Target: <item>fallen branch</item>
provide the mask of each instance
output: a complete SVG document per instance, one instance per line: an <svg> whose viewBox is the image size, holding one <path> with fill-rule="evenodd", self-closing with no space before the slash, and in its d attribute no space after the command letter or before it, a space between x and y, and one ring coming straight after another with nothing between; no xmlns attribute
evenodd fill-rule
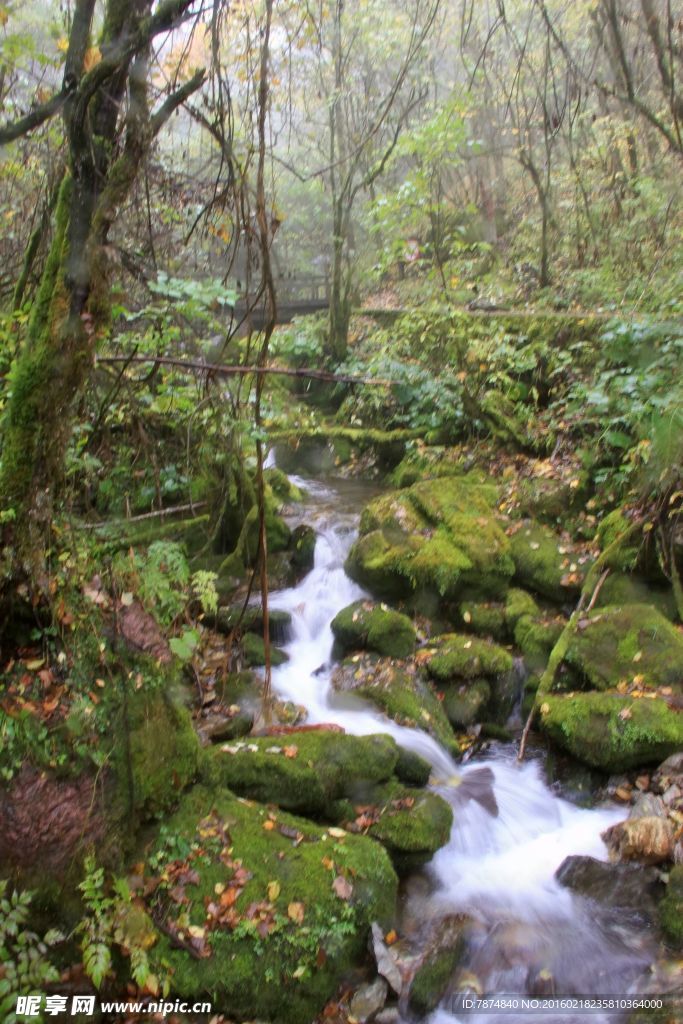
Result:
<svg viewBox="0 0 683 1024"><path fill-rule="evenodd" d="M160 356L121 356L98 356L96 362L104 365L124 362L131 363L154 363L165 366L170 366L190 372L200 372L215 376L232 376L263 375L271 374L341 383L373 385L378 386L391 386L393 382L378 378L369 378L338 374L328 371L309 368L293 368L273 366L257 366L225 365L208 363L198 360L186 360Z"/></svg>
<svg viewBox="0 0 683 1024"><path fill-rule="evenodd" d="M90 523L78 524L77 529L90 530L109 528L124 527L129 525L129 524L161 517L183 513L188 511L193 512L204 507L209 503L203 501L165 508L148 513L140 514L119 520L112 520L95 523Z"/></svg>

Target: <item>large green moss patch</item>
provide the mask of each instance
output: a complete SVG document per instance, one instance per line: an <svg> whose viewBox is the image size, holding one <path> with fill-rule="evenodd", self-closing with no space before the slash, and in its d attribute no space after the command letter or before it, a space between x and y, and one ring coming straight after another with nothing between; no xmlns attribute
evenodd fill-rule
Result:
<svg viewBox="0 0 683 1024"><path fill-rule="evenodd" d="M683 716L662 698L651 694L635 697L614 692L592 692L563 695L546 695L540 706L540 719L543 730L559 745L585 763L611 773L661 761L683 747Z"/></svg>
<svg viewBox="0 0 683 1024"><path fill-rule="evenodd" d="M235 798L230 794L196 787L183 801L177 813L164 825L164 833L151 851L161 882L148 901L156 920L163 923L163 933L150 953L156 969L171 971L171 991L182 997L211 999L214 1010L236 1020L257 1020L296 1024L312 1021L349 971L364 958L370 924L375 919L388 926L394 913L398 880L386 852L375 840L334 828L330 832L303 819Z"/></svg>

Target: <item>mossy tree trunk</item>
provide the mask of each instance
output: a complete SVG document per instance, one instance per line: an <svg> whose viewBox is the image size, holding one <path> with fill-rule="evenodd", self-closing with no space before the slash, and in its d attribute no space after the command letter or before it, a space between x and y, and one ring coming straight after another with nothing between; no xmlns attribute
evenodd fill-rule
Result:
<svg viewBox="0 0 683 1024"><path fill-rule="evenodd" d="M108 0L98 50L90 48L95 0L78 0L71 30L59 107L63 113L69 161L57 193L52 240L33 304L26 341L11 371L11 391L3 427L0 484L5 524L5 581L28 580L35 587L44 583L44 565L55 499L59 488L72 427L72 410L88 381L97 343L109 326L109 292L106 247L108 233L156 135L173 111L203 83L204 73L199 72L168 96L153 115L148 108L149 53L154 37L180 24L193 0L167 0L154 8L153 0Z"/></svg>

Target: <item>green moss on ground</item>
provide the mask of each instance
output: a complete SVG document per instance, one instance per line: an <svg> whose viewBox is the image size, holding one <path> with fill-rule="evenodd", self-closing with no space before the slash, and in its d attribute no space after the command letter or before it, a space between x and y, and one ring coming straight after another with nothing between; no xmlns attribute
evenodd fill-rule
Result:
<svg viewBox="0 0 683 1024"><path fill-rule="evenodd" d="M290 735L253 738L237 743L224 744L211 751L206 777L216 785L225 786L241 796L277 805L287 810L318 816L327 816L331 802L338 799L360 797L365 787L390 779L398 761L399 751L395 742L388 734L358 737L325 730L317 730Z"/></svg>
<svg viewBox="0 0 683 1024"><path fill-rule="evenodd" d="M571 638L565 657L566 662L585 677L595 689L614 688L622 679L630 683L638 675L645 686L669 686L680 689L683 678L683 635L655 608L649 605L633 604L620 606L609 606L595 610L579 623Z"/></svg>
<svg viewBox="0 0 683 1024"><path fill-rule="evenodd" d="M337 990L339 983L365 956L370 924L375 919L388 926L393 918L398 882L388 855L375 840L360 835L333 835L303 819L235 799L232 795L196 787L184 800L177 813L164 826L176 844L167 857L171 863L180 840L186 849L194 844L204 852L187 862L194 873L183 885L185 903L177 905L170 894L157 893L158 904L166 910L165 928L183 935L183 943L199 945L205 955L192 956L163 933L150 952L153 966L171 969L171 991L181 997L211 999L215 1010L232 1018L295 1024L312 1020ZM221 894L228 891L241 869L243 882L231 910L221 923ZM165 856L162 842L151 852Z"/></svg>
<svg viewBox="0 0 683 1024"><path fill-rule="evenodd" d="M314 563L315 551L317 537L313 528L302 523L293 530L290 543L290 561L294 569L301 573L306 572L313 568Z"/></svg>
<svg viewBox="0 0 683 1024"><path fill-rule="evenodd" d="M414 651L416 638L415 628L408 617L383 605L375 605L363 599L346 607L332 620L331 627L336 641L343 652L362 649L369 649L386 656L404 659Z"/></svg>
<svg viewBox="0 0 683 1024"><path fill-rule="evenodd" d="M649 764L660 762L683 747L683 716L663 699L643 697L635 698L613 692L592 692L563 695L545 695L540 706L540 724L544 731L559 745L583 762L609 773L619 772Z"/></svg>
<svg viewBox="0 0 683 1024"><path fill-rule="evenodd" d="M511 671L513 667L513 659L511 654L503 648L488 641L463 634L449 633L434 639L423 653L424 662L428 672L432 677L443 683L456 679L473 679L484 676L497 676Z"/></svg>

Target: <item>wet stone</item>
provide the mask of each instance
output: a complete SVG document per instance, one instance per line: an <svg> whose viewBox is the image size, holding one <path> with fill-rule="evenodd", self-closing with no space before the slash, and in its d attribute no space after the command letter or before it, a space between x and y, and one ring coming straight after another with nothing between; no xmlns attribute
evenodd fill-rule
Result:
<svg viewBox="0 0 683 1024"><path fill-rule="evenodd" d="M382 977L378 977L372 982L362 986L351 999L350 1010L351 1015L361 1024L375 1020L378 1012L383 1008L386 1001L388 990L387 982Z"/></svg>

